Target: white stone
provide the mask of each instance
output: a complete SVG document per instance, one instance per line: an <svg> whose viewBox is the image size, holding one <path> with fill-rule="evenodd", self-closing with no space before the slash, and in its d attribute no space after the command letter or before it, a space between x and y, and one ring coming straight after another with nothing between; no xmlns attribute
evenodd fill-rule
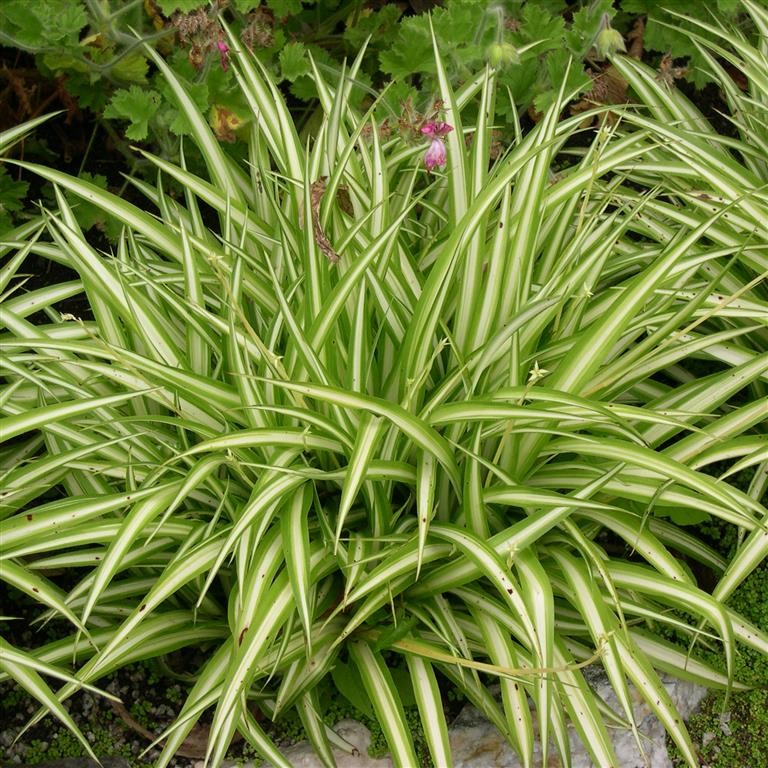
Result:
<svg viewBox="0 0 768 768"><path fill-rule="evenodd" d="M512 748L492 725L471 705L466 705L449 729L449 735L455 768L521 768L522 764ZM645 754L641 753L631 731L614 728L609 729L620 768L671 768L672 764L667 752L665 730L646 703L636 694L633 698L634 713ZM350 744L351 753L333 749L338 768L393 768L389 757L375 759L367 756L370 734L362 724L352 720L343 720L333 729ZM694 711L707 692L703 687L669 677L663 677L664 685L681 716L685 719ZM302 742L284 750L285 759L295 768L322 768L322 764L308 742ZM601 670L593 669L587 678L597 694L616 712L620 713L619 703L605 675ZM569 737L572 753L572 768L593 768L593 763L573 728L569 726ZM547 762L548 768L558 768L561 764L553 748ZM537 743L533 764L539 764L541 754Z"/></svg>
<svg viewBox="0 0 768 768"><path fill-rule="evenodd" d="M333 750L338 768L392 768L392 762L389 757L381 758L372 758L368 756L367 751L371 738L370 732L363 724L353 720L348 719L338 722L334 728L337 734L350 744L350 752L345 752L337 748ZM322 768L322 764L316 755L311 745L305 741L292 746L283 751L284 756L292 768Z"/></svg>

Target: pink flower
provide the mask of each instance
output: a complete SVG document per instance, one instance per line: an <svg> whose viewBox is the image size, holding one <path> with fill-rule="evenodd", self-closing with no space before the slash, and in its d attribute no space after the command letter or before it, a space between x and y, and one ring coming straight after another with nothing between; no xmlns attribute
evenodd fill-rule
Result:
<svg viewBox="0 0 768 768"><path fill-rule="evenodd" d="M453 127L444 122L427 122L421 129L422 133L434 139L440 137L444 136L453 131Z"/></svg>
<svg viewBox="0 0 768 768"><path fill-rule="evenodd" d="M223 40L219 40L216 44L219 51L220 55L221 66L224 71L228 71L229 53L229 47Z"/></svg>
<svg viewBox="0 0 768 768"><path fill-rule="evenodd" d="M435 166L443 166L446 162L446 148L444 142L439 138L432 139L432 141L424 156L424 161L426 168L430 173Z"/></svg>
<svg viewBox="0 0 768 768"><path fill-rule="evenodd" d="M446 165L446 148L442 137L446 135L453 130L453 127L443 122L429 122L421 128L421 132L431 138L431 143L425 154L424 158L425 166L430 173L434 167Z"/></svg>

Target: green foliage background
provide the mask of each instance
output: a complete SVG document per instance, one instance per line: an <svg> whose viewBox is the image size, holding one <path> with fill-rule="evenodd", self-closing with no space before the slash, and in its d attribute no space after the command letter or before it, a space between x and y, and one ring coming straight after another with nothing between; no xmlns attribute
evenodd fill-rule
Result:
<svg viewBox="0 0 768 768"><path fill-rule="evenodd" d="M124 156L131 157L127 144L138 142L169 159L178 159L180 137L190 136L190 127L169 94L167 85L149 62L141 43L150 42L184 81L197 104L225 142L236 142L251 118L230 70L220 66L214 30L203 34L202 56L193 63L189 45L177 36L183 19L205 13L215 31L219 12L294 98L298 122L311 127L317 96L310 75L310 59L332 79L367 41L366 56L356 75L354 104L364 106L383 85L390 84L377 110L378 121L397 121L406 100L424 111L437 94L430 36L431 22L451 81L458 86L487 61L490 46L502 44L522 53L504 62L498 81L512 98L500 100L500 135L509 137L528 108L545 111L560 87L573 94L589 91L594 40L608 19L626 36L640 16L647 19L645 48L689 63L690 78L699 88L712 79L683 25L668 12L689 10L684 0L593 0L571 3L560 0L511 0L490 4L484 0L449 0L433 6L431 16L395 2L372 8L358 1L222 0L210 4L196 0L34 0L9 0L0 5L0 44L32 55L42 77L59 78L79 108L90 111L114 143L125 143ZM26 187L0 168L0 230L23 218ZM736 0L718 0L717 10L725 20L742 26L748 23ZM98 159L85 159L83 169L99 176ZM143 174L144 164L125 167L128 174Z"/></svg>

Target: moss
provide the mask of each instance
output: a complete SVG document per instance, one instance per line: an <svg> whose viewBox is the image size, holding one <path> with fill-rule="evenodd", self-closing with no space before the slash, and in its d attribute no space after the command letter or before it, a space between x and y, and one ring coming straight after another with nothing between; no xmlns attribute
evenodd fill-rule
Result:
<svg viewBox="0 0 768 768"><path fill-rule="evenodd" d="M78 758L87 756L83 746L74 734L63 728L59 728L51 733L50 740L36 739L29 742L23 759L27 763L32 764L65 758ZM130 745L118 743L109 729L95 725L86 729L85 734L95 753L104 757L123 757L130 760L133 756Z"/></svg>
<svg viewBox="0 0 768 768"><path fill-rule="evenodd" d="M268 734L276 744L292 744L305 739L306 735L300 719L296 711L291 709L274 722L269 729Z"/></svg>
<svg viewBox="0 0 768 768"><path fill-rule="evenodd" d="M153 708L152 702L144 700L134 702L130 707L130 713L140 725L151 731L156 729L159 725L156 720L149 716Z"/></svg>
<svg viewBox="0 0 768 768"><path fill-rule="evenodd" d="M27 700L27 695L23 688L18 687L5 691L0 700L0 713L7 714L18 711Z"/></svg>
<svg viewBox="0 0 768 768"><path fill-rule="evenodd" d="M736 591L729 602L729 606L749 620L764 632L768 632L768 563L752 573ZM753 685L768 687L768 657L746 647L741 653L739 659L739 666L746 682Z"/></svg>
<svg viewBox="0 0 768 768"><path fill-rule="evenodd" d="M180 708L182 704L184 699L184 695L181 686L177 685L171 685L166 691L166 697L168 701L176 705Z"/></svg>
<svg viewBox="0 0 768 768"><path fill-rule="evenodd" d="M698 713L690 718L688 725L693 742L697 746L702 764L714 768L768 768L768 657L742 645L735 660L735 678L756 688L750 691L733 693L726 703L723 692L712 692L705 699ZM768 632L768 565L763 565L752 573L735 592L729 601L728 605L764 631ZM713 651L705 654L706 660L724 671L725 665L722 653ZM667 741L675 766L684 764L677 749ZM736 542L724 542L731 546Z"/></svg>
<svg viewBox="0 0 768 768"><path fill-rule="evenodd" d="M418 765L424 768L432 765L431 757L418 710L416 707L406 707L405 712L407 726L413 740L415 753L418 760ZM378 722L365 717L360 717L358 713L358 717L371 732L371 741L368 751L370 757L377 758L385 756L389 751L385 736Z"/></svg>
<svg viewBox="0 0 768 768"><path fill-rule="evenodd" d="M732 695L728 703L727 713L723 715L724 694L720 693L708 697L697 714L690 718L689 727L694 742L698 747L701 763L713 768L768 768L768 690L762 689ZM678 752L673 758L676 765L683 765Z"/></svg>
<svg viewBox="0 0 768 768"><path fill-rule="evenodd" d="M752 572L736 590L727 602L728 606L764 632L768 632L768 562ZM768 686L768 657L740 643L734 665L735 678L741 682L757 687ZM738 545L733 527L714 522L698 526L697 530L703 540L713 546L727 558L732 558ZM700 640L695 647L693 654L722 671L726 671L724 655L720 644L716 641L711 643ZM671 641L688 649L691 636L668 626L657 624L653 627ZM701 618L681 611L675 611L672 616L682 620L690 626L696 626Z"/></svg>

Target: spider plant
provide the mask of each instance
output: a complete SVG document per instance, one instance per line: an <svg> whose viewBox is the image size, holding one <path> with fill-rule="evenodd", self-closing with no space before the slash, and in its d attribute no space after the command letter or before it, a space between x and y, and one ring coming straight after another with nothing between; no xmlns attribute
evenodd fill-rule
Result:
<svg viewBox="0 0 768 768"><path fill-rule="evenodd" d="M569 762L568 722L575 728L598 766L616 765L608 724L636 730L629 683L656 712L690 766L698 762L688 735L658 676L659 669L729 690L737 643L768 653L768 637L729 608L724 598L750 564L740 557L729 563L677 521L711 516L765 542L765 510L757 494L701 471L712 459L766 448L757 426L766 416L766 399L757 395L768 361L757 345L765 330L762 304L711 302L712 293L764 258L759 244L731 229L732 206L666 223L657 212L670 198L661 181L640 191L626 177L653 168L667 126L650 118L633 130L602 128L579 157L567 153L584 118L560 119L569 95L563 92L538 124L492 161L491 136L498 93L492 67L455 91L435 53L447 133L445 170L426 173L422 146L380 136L373 107L361 115L347 101L362 55L333 83L313 69L321 118L313 136L298 136L284 100L265 70L229 36L231 62L253 115L248 163L230 160L175 73L156 58L193 130L208 176L143 151L158 173L156 184L132 182L147 203L140 207L53 168L22 163L57 187L56 208L46 212L45 232L7 240L2 302L0 575L41 603L41 619L68 619L72 634L29 652L41 665L78 661L74 677L56 692L56 702L126 664L189 647L207 652L176 722L164 735L159 766L165 766L203 713L212 712L207 762L218 767L237 731L275 765L288 766L262 725L294 708L324 765L334 765L333 748L346 746L322 718L326 692L355 685L368 695L397 766L418 764L402 701L415 700L434 765L452 764L442 697L454 685L494 723L530 767L535 738ZM25 293L14 289L29 252L65 264L78 279ZM99 251L78 226L77 200L97 205L124 225L114 248ZM609 714L581 673L588 662L603 665L623 709ZM82 319L58 312L56 304L73 295L86 296L91 313ZM726 674L696 658L699 644L723 649ZM722 578L715 596L700 588L690 563ZM691 649L665 640L668 625L690 635ZM691 374L687 361L716 358L707 375ZM54 567L73 576L66 591L47 575ZM20 663L9 655L3 672L16 678ZM491 681L500 683L500 702L488 690Z"/></svg>
<svg viewBox="0 0 768 768"><path fill-rule="evenodd" d="M680 294L698 305L686 324L665 344L705 344L690 360L677 359L667 372L678 383L696 388L702 363L728 369L736 385L739 370L754 364L759 373L728 393L711 390L705 396L705 409L687 417L687 423L701 425L708 435L688 456L694 468L712 467L710 473L731 480L740 472L749 476L744 488L749 499L759 503L768 487L765 423L768 412L765 365L768 340L768 295L765 290L768 273L768 207L766 199L768 172L764 154L768 144L768 11L760 4L745 0L742 5L761 37L757 48L737 29L685 17L703 33L689 32L724 97L729 135L719 134L693 103L650 69L626 57L613 62L648 109L626 113L627 122L638 128L653 124L659 145L626 173L636 184L663 185L665 194L650 202L635 230L638 234L654 228L657 237L667 241L679 230L710 225L705 238L697 247L716 257L703 259ZM718 600L727 600L740 583L768 556L768 540L764 522L741 531L739 550L712 593ZM740 88L726 69L726 64L741 72L746 83ZM628 202L637 196L627 188L618 197ZM730 339L710 345L720 334L731 335ZM727 252L736 244L739 256L731 258ZM728 417L726 421L713 419L718 412ZM664 453L682 453L667 445Z"/></svg>

